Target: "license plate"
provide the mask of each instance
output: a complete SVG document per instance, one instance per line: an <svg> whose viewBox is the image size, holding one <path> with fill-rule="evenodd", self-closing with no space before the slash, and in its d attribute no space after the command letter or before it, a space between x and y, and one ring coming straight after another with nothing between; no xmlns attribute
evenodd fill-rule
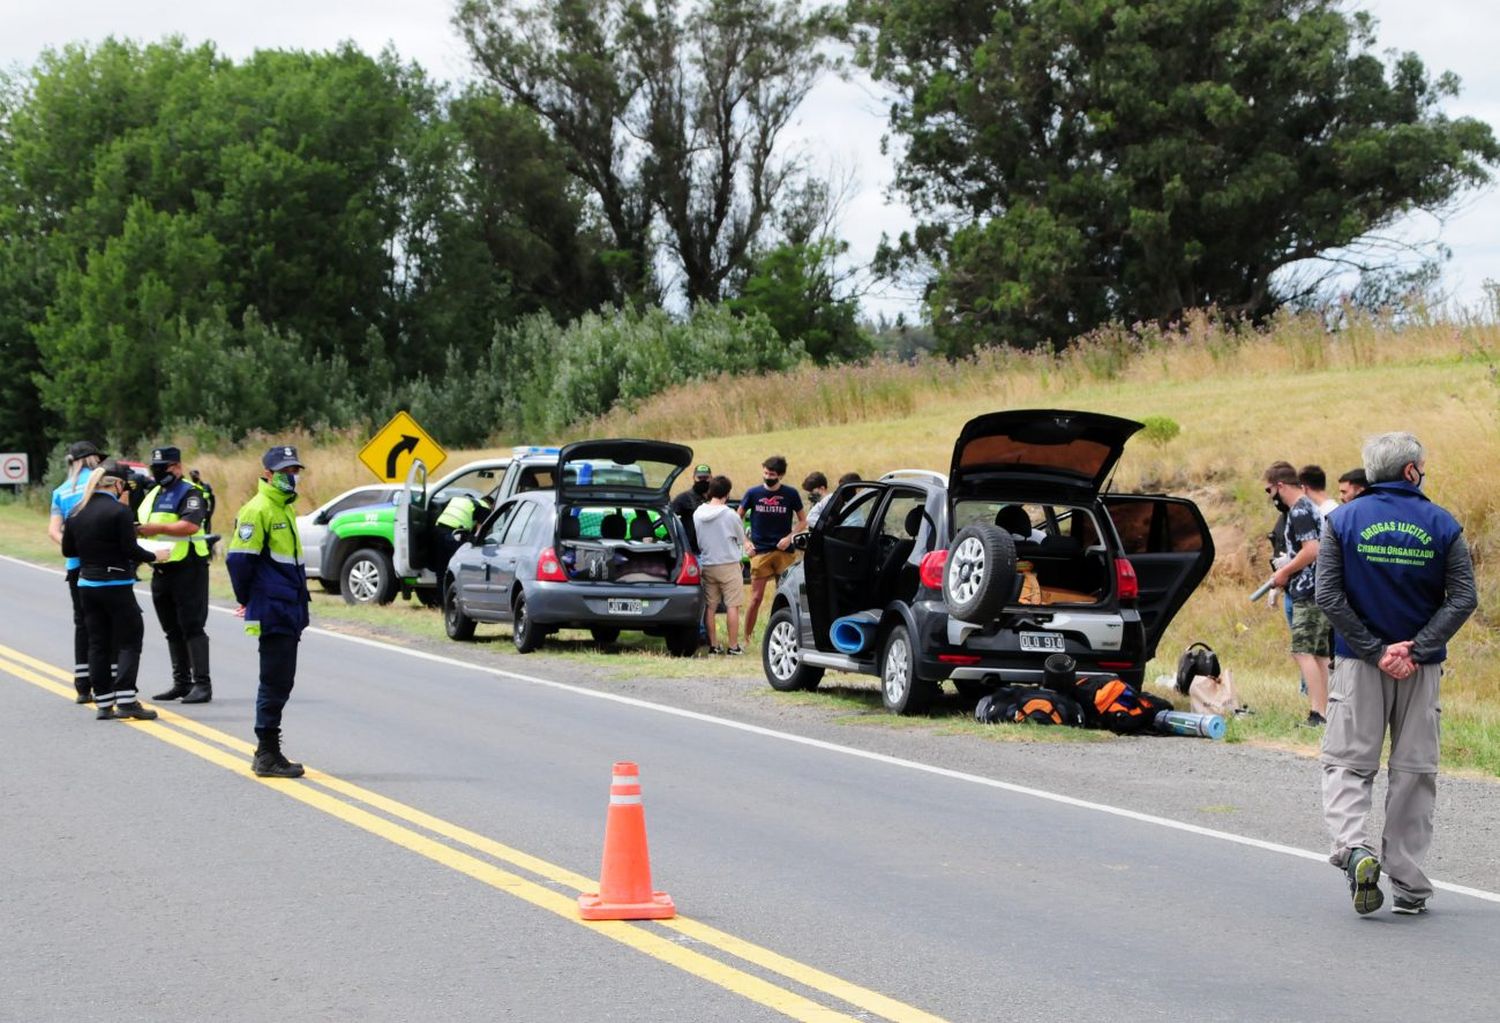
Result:
<svg viewBox="0 0 1500 1023"><path fill-rule="evenodd" d="M608 599L608 614L637 615L641 614L646 610L647 602L641 599L619 598Z"/></svg>
<svg viewBox="0 0 1500 1023"><path fill-rule="evenodd" d="M1030 652L1062 652L1065 648L1063 635L1054 633L1020 632L1020 650Z"/></svg>

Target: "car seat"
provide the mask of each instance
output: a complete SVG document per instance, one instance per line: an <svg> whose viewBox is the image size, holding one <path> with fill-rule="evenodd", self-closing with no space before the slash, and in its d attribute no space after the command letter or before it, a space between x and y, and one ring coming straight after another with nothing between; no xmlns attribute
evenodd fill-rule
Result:
<svg viewBox="0 0 1500 1023"><path fill-rule="evenodd" d="M655 539L655 525L652 521L648 512L639 509L630 521L629 526L629 539L633 541L643 541Z"/></svg>
<svg viewBox="0 0 1500 1023"><path fill-rule="evenodd" d="M996 514L994 522L996 526L1005 530L1014 537L1021 540L1030 540L1033 528L1030 517L1021 506L1012 504L1001 507Z"/></svg>
<svg viewBox="0 0 1500 1023"><path fill-rule="evenodd" d="M923 508L914 506L906 515L903 526L906 535L895 543L885 557L875 579L875 595L882 605L893 599L910 599L916 595L916 571L904 572L915 546L915 538L921 527L923 519ZM909 575L910 579L904 579L903 575Z"/></svg>
<svg viewBox="0 0 1500 1023"><path fill-rule="evenodd" d="M579 539L581 535L581 527L579 517L570 513L564 513L559 526L559 534L561 539L565 541Z"/></svg>
<svg viewBox="0 0 1500 1023"><path fill-rule="evenodd" d="M625 539L627 534L627 523L625 517L622 513L615 511L604 516L600 524L600 537L604 539L621 540Z"/></svg>

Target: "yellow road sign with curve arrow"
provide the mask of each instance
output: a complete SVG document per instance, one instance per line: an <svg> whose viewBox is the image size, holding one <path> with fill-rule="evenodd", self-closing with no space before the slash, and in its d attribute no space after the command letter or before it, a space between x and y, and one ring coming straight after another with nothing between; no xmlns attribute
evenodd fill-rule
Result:
<svg viewBox="0 0 1500 1023"><path fill-rule="evenodd" d="M403 481L413 461L420 458L430 473L436 470L447 457L443 448L405 411L400 411L360 450L359 459L382 482L398 483Z"/></svg>

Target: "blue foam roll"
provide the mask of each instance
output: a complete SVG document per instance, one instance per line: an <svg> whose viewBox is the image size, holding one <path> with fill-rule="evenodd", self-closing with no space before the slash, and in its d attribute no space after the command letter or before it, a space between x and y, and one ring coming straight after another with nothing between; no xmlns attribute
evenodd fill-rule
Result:
<svg viewBox="0 0 1500 1023"><path fill-rule="evenodd" d="M1225 719L1219 715L1176 711L1161 711L1155 717L1154 724L1157 731L1172 734L1197 737L1204 737L1215 740L1223 738L1226 731Z"/></svg>
<svg viewBox="0 0 1500 1023"><path fill-rule="evenodd" d="M830 627L830 639L836 649L843 653L852 655L864 652L874 640L878 625L872 612L863 612L853 615L845 616L835 620Z"/></svg>

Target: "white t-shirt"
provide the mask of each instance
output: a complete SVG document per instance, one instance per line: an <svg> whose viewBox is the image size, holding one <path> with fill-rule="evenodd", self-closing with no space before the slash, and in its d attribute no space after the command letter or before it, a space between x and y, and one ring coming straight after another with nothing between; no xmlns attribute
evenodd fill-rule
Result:
<svg viewBox="0 0 1500 1023"><path fill-rule="evenodd" d="M1332 511L1340 506L1338 501L1332 498L1325 498L1325 500L1319 503L1317 507L1320 514L1325 519Z"/></svg>
<svg viewBox="0 0 1500 1023"><path fill-rule="evenodd" d="M694 524L698 539L700 564L707 566L736 563L740 562L747 537L737 511L727 505L708 502L698 507L693 514Z"/></svg>

